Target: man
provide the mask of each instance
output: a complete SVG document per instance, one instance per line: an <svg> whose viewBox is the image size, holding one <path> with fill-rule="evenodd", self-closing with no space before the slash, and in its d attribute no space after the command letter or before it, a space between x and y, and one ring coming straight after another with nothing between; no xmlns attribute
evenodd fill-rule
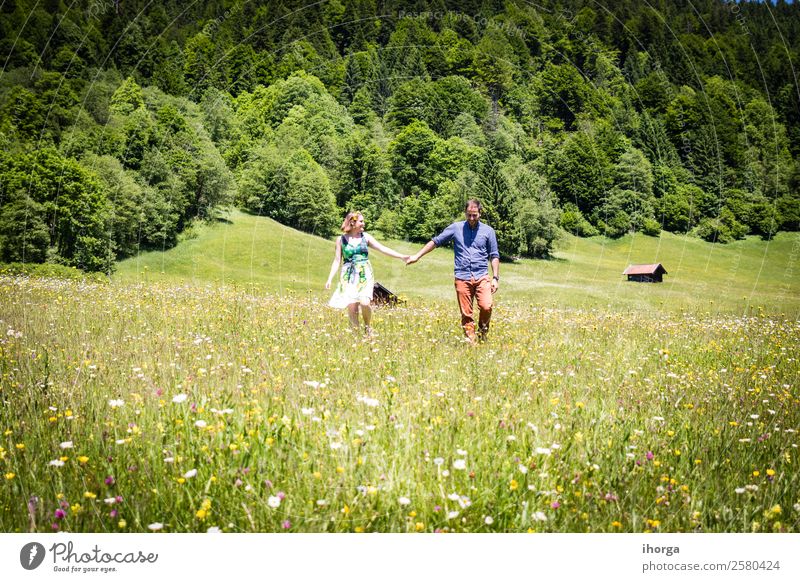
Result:
<svg viewBox="0 0 800 582"><path fill-rule="evenodd" d="M434 249L452 240L454 244L454 264L455 288L461 314L461 321L467 341L474 344L477 339L484 340L488 331L492 311L493 295L497 290L499 283L499 254L495 231L485 223L480 222L481 203L474 198L466 202L465 210L466 220L453 223L430 241L417 253L406 260L407 265L412 264ZM477 338L473 314L473 301L477 298L479 313ZM491 260L492 278L489 277L487 263Z"/></svg>

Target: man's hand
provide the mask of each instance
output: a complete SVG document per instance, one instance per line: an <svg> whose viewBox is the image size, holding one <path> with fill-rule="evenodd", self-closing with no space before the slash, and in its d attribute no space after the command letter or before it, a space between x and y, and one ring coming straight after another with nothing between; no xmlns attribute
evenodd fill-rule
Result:
<svg viewBox="0 0 800 582"><path fill-rule="evenodd" d="M419 260L419 256L415 254L406 258L405 263L406 265L410 265L418 261Z"/></svg>
<svg viewBox="0 0 800 582"><path fill-rule="evenodd" d="M492 279L491 284L491 291L493 294L497 291L499 283L500 282L496 279Z"/></svg>

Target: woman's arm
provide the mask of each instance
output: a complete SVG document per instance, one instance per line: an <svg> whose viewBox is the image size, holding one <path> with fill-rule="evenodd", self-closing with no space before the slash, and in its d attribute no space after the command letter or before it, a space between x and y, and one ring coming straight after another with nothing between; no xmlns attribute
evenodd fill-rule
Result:
<svg viewBox="0 0 800 582"><path fill-rule="evenodd" d="M421 249L414 255L410 256L406 261L407 266L416 262L423 256L427 254L433 250L436 246L435 241L431 240Z"/></svg>
<svg viewBox="0 0 800 582"><path fill-rule="evenodd" d="M341 260L341 237L337 237L335 247L335 253L330 272L328 279L325 285L325 289L329 289L332 281L339 267Z"/></svg>
<svg viewBox="0 0 800 582"><path fill-rule="evenodd" d="M365 233L362 235L365 236L367 241L367 244L382 253L392 257L400 259L405 261L408 257L408 255L403 255L385 246L378 242L375 238Z"/></svg>

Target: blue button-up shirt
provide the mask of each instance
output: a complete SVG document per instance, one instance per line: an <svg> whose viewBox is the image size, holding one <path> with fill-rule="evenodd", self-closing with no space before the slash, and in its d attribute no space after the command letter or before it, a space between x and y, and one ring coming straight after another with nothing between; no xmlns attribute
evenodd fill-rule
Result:
<svg viewBox="0 0 800 582"><path fill-rule="evenodd" d="M496 235L493 228L479 221L475 228L471 228L468 221L460 221L450 225L432 240L437 247L441 246L452 240L454 244L454 274L456 279L468 280L482 277L488 274L488 259L499 258Z"/></svg>

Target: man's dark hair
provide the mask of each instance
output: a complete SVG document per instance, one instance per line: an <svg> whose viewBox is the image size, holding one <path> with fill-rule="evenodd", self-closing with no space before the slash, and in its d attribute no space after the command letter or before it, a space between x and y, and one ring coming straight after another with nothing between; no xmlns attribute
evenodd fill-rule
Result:
<svg viewBox="0 0 800 582"><path fill-rule="evenodd" d="M476 206L479 211L481 210L481 205L480 200L472 198L474 199L470 199L466 202L464 210L466 211L470 206Z"/></svg>

